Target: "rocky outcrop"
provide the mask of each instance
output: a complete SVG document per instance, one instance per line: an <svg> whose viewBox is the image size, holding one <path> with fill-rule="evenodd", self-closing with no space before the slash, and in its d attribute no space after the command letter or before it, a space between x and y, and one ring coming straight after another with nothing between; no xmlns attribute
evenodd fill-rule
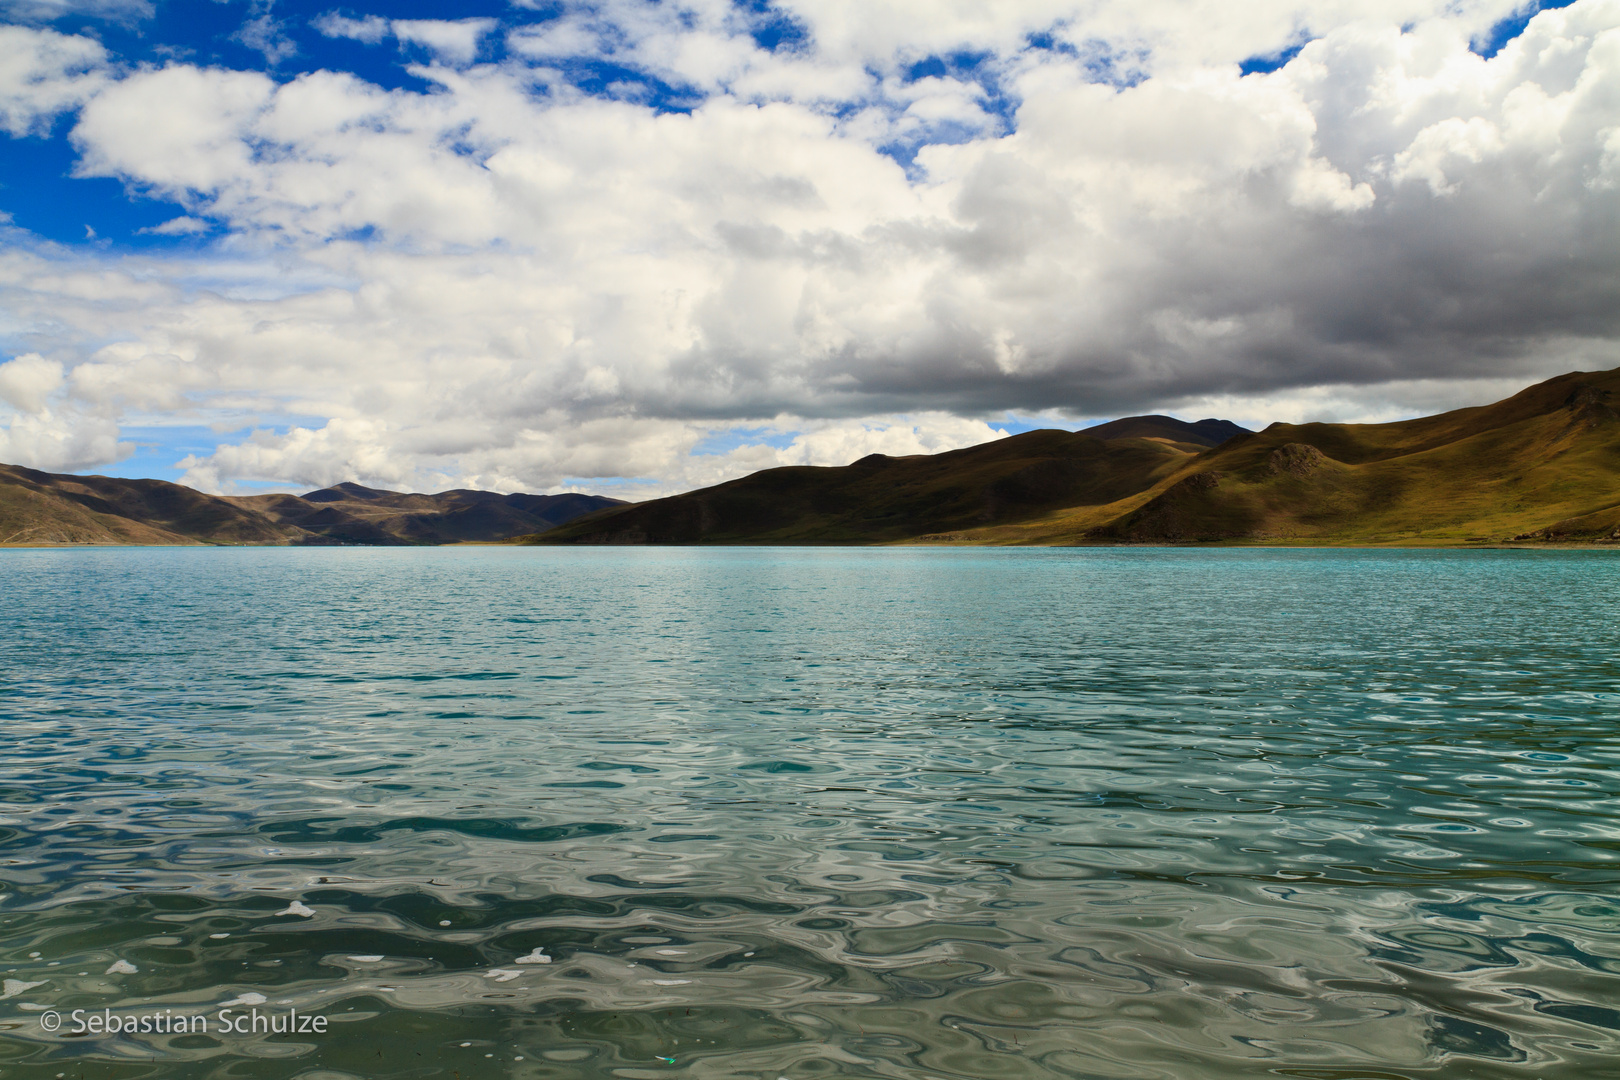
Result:
<svg viewBox="0 0 1620 1080"><path fill-rule="evenodd" d="M1308 444L1295 442L1287 444L1273 451L1268 460L1268 470L1271 475L1281 475L1285 474L1301 477L1306 477L1320 470L1329 459L1317 448Z"/></svg>

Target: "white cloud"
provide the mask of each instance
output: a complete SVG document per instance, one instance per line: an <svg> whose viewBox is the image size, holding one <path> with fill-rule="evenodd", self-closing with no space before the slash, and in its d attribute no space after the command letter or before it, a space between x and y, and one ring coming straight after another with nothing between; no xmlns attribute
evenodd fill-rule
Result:
<svg viewBox="0 0 1620 1080"><path fill-rule="evenodd" d="M49 360L37 354L25 354L0 365L0 399L25 413L36 414L46 411L46 399L63 385L63 365L58 361Z"/></svg>
<svg viewBox="0 0 1620 1080"><path fill-rule="evenodd" d="M13 137L45 133L57 116L82 104L103 85L106 51L100 44L83 37L61 35L53 31L0 25L0 126Z"/></svg>
<svg viewBox="0 0 1620 1080"><path fill-rule="evenodd" d="M233 39L262 54L269 65L273 67L298 53L297 45L286 35L284 23L265 13L246 21Z"/></svg>
<svg viewBox="0 0 1620 1080"><path fill-rule="evenodd" d="M498 21L488 18L473 18L456 21L438 20L395 20L389 25L398 41L424 46L443 62L460 66L470 64L476 59L480 39L494 29Z"/></svg>
<svg viewBox="0 0 1620 1080"><path fill-rule="evenodd" d="M1502 153L1505 147L1500 131L1488 120L1477 116L1467 120L1451 117L1424 128L1408 147L1395 156L1394 180L1420 179L1425 181L1436 195L1452 194L1458 189L1456 184L1448 182L1447 169L1462 170Z"/></svg>
<svg viewBox="0 0 1620 1080"><path fill-rule="evenodd" d="M0 15L9 21L40 23L50 22L69 15L89 16L128 24L152 17L155 12L152 3L147 0L0 0Z"/></svg>
<svg viewBox="0 0 1620 1080"><path fill-rule="evenodd" d="M140 229L139 232L143 234L172 236L201 234L207 232L209 228L208 223L197 218L183 215L157 225Z"/></svg>
<svg viewBox="0 0 1620 1080"><path fill-rule="evenodd" d="M112 464L129 457L135 449L132 443L118 441L118 424L109 418L93 416L55 416L47 415L18 417L7 428L0 428L0 461L48 472L71 472Z"/></svg>
<svg viewBox="0 0 1620 1080"><path fill-rule="evenodd" d="M1373 385L1327 384L1251 394L1218 394L1166 400L1163 410L1184 419L1225 418L1257 431L1272 423L1387 423L1502 400L1524 389L1524 379L1514 377L1463 378L1395 380ZM1568 342L1569 347L1559 348L1562 370L1592 369L1578 344Z"/></svg>
<svg viewBox="0 0 1620 1080"><path fill-rule="evenodd" d="M604 28L600 29L589 20L576 16L560 18L534 26L527 26L515 30L508 36L507 47L516 54L534 59L546 59L604 55L611 51L611 45L604 40Z"/></svg>
<svg viewBox="0 0 1620 1080"><path fill-rule="evenodd" d="M404 437L415 454L399 455L400 434L388 431L386 424L368 419L335 418L320 428L295 427L285 432L258 430L248 438L205 457L192 456L180 461L186 483L207 491L228 491L236 480L271 480L314 489L349 480L413 490L461 484L502 491L571 486L610 491L622 498L651 498L730 480L758 470L788 465L838 466L876 452L896 456L939 453L999 438L1006 433L984 422L939 413L840 421L782 416L765 425L745 424L717 428L697 423L629 421L621 417L579 422L562 415L547 416L541 425L519 427L507 446L481 446L462 435L418 430ZM728 435L739 444L721 453L691 453L707 437ZM589 481L630 479L630 483L595 489ZM792 436L786 445L775 445L783 436Z"/></svg>
<svg viewBox="0 0 1620 1080"><path fill-rule="evenodd" d="M810 429L797 435L788 447L775 451L775 465L839 466L877 452L895 457L938 453L979 444L1005 436L1005 432L983 421L962 418L943 413L929 413L916 416L883 417L858 421L807 422L798 420L791 422L793 429L805 425Z"/></svg>
<svg viewBox="0 0 1620 1080"><path fill-rule="evenodd" d="M372 14L360 19L352 19L335 12L328 12L311 21L312 26L326 37L352 39L368 44L379 44L390 32L389 21Z"/></svg>
<svg viewBox="0 0 1620 1080"><path fill-rule="evenodd" d="M72 471L115 462L129 456L135 447L118 439L119 427L114 417L73 407L52 409L46 401L61 384L61 366L29 354L0 366L0 398L23 410L11 417L9 424L0 428L0 461L46 471Z"/></svg>
<svg viewBox="0 0 1620 1080"><path fill-rule="evenodd" d="M328 12L311 21L311 25L325 37L353 39L368 44L378 44L391 34L403 45L421 45L442 62L457 66L470 65L477 57L480 41L498 26L498 21L491 18L474 18L458 20L386 20L373 14L356 20L336 12Z"/></svg>
<svg viewBox="0 0 1620 1080"><path fill-rule="evenodd" d="M71 135L82 151L80 175L120 175L179 198L187 191L209 191L252 174L256 161L255 149L243 141L244 128L270 103L276 84L263 74L175 65L138 72L116 83L86 105Z"/></svg>
<svg viewBox="0 0 1620 1080"><path fill-rule="evenodd" d="M869 453L931 452L997 436L983 418L1010 409L1089 417L1168 408L1253 422L1294 417L1381 418L1468 401L1561 369L1619 365L1620 1L1586 0L1543 14L1490 61L1468 46L1510 3L1448 8L1412 0L1216 6L1211 3L825 3L791 8L809 34L794 50L758 49L747 13L720 1L675 5L613 0L511 33L505 62L474 63L492 20L388 26L445 62L412 68L433 90L384 89L347 74L319 71L288 80L179 63L106 75L100 53L70 64L47 58L68 39L34 36L20 71L22 129L86 99L73 132L82 175L113 177L183 206L165 234L220 224L213 255L116 256L15 244L0 254L0 339L65 362L53 409L105 434L104 417L267 418L257 433L187 462L191 481L220 490L238 479L528 488L628 478L631 492L662 492L787 462L833 464ZM601 56L694 94L689 113L592 95L568 84L553 66L579 55ZM968 45L986 55L978 68L905 78L909 64ZM1299 41L1314 38L1281 70L1241 78L1236 61ZM376 23L331 14L316 22L322 33L380 42ZM1131 86L1098 69L1104 54L1141 69ZM897 144L918 148L910 173L883 150ZM695 452L726 432L743 442L721 454ZM1028 47L1037 30L1074 49Z"/></svg>

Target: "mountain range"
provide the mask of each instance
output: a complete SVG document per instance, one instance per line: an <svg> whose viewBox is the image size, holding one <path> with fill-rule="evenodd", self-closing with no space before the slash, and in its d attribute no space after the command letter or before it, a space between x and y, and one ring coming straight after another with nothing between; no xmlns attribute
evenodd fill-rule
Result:
<svg viewBox="0 0 1620 1080"><path fill-rule="evenodd" d="M1257 433L1217 419L1189 423L1162 416L1131 417L1077 432L1041 429L934 456L871 456L839 468L784 467L669 498L596 512L521 542L556 544L833 544L898 542L976 544L1190 543L1441 544L1620 541L1620 374L1620 370L1561 375L1493 404L1389 424L1274 424Z"/></svg>
<svg viewBox="0 0 1620 1080"><path fill-rule="evenodd" d="M322 544L423 545L473 541L497 541L550 528L582 515L625 503L607 497L571 493L558 495L503 494L461 489L429 495L392 492L346 483L300 495L212 496L166 481L55 474L0 464L0 544Z"/></svg>
<svg viewBox="0 0 1620 1080"><path fill-rule="evenodd" d="M1036 430L936 455L868 456L843 467L778 467L705 489L638 504L592 495L501 494L467 489L413 495L345 483L300 495L211 496L166 481L52 474L0 464L0 543L416 545L482 541L558 544L1048 544L1199 543L1414 544L1620 542L1620 370L1560 375L1498 403L1388 424L1274 424L1256 433L1224 420L1184 421L1161 415L1127 417L1081 431Z"/></svg>

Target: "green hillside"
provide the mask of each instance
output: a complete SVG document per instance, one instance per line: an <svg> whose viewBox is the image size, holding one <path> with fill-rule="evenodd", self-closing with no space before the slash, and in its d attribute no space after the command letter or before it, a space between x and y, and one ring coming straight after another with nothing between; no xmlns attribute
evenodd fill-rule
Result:
<svg viewBox="0 0 1620 1080"><path fill-rule="evenodd" d="M1153 488L1146 500L1087 532L1092 539L1206 541L1230 540L1381 543L1502 541L1516 539L1611 539L1620 495L1620 372L1568 375L1537 385L1495 405L1388 425L1276 425L1206 453Z"/></svg>

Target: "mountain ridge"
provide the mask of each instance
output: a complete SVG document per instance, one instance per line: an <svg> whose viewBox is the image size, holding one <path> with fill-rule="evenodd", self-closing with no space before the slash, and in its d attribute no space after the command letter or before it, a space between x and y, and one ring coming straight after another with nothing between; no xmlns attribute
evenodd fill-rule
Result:
<svg viewBox="0 0 1620 1080"><path fill-rule="evenodd" d="M1231 421L1211 418L1193 422L1189 422L1158 414L1151 414L1117 419L1090 428L1082 429L1081 433L1098 439L1109 440L1124 438L1150 438L1203 447L1214 447L1236 436L1252 433Z"/></svg>
<svg viewBox="0 0 1620 1080"><path fill-rule="evenodd" d="M20 466L0 465L0 545L39 544L117 544L306 545L355 544L389 546L498 541L532 533L623 502L605 497L570 493L558 495L502 494L461 489L431 495L382 491L350 483L302 495L211 496L168 481L49 473Z"/></svg>
<svg viewBox="0 0 1620 1080"><path fill-rule="evenodd" d="M1192 425L1166 417L1131 417L1079 432L1031 432L932 457L888 460L887 491L859 483L875 456L838 469L780 468L653 502L600 511L520 543L648 543L1227 544L1465 544L1489 542L1620 542L1620 369L1604 372L1572 372L1535 384L1501 401L1388 424L1273 424L1259 432L1242 431L1207 447L1191 443ZM1044 483L1046 495L996 503L997 492ZM854 501L831 514L811 496L842 493ZM937 475L947 463L956 476Z"/></svg>
<svg viewBox="0 0 1620 1080"><path fill-rule="evenodd" d="M1222 420L1183 421L1160 415L1126 417L1080 431L1036 430L934 455L870 455L841 467L792 466L766 470L710 487L636 505L600 496L509 494L460 489L432 494L397 492L346 482L298 495L211 496L167 481L65 475L0 464L0 543L416 545L488 541L555 544L1400 544L1551 543L1620 544L1620 369L1559 375L1496 402L1388 424L1273 424L1256 433Z"/></svg>
<svg viewBox="0 0 1620 1080"><path fill-rule="evenodd" d="M1043 428L940 454L893 457L874 453L843 467L788 466L767 470L708 488L585 516L563 528L557 542L593 544L783 543L829 544L891 542L1028 518L1085 499L1114 500L1125 497L1204 448L1162 438L1098 439L1087 433Z"/></svg>

